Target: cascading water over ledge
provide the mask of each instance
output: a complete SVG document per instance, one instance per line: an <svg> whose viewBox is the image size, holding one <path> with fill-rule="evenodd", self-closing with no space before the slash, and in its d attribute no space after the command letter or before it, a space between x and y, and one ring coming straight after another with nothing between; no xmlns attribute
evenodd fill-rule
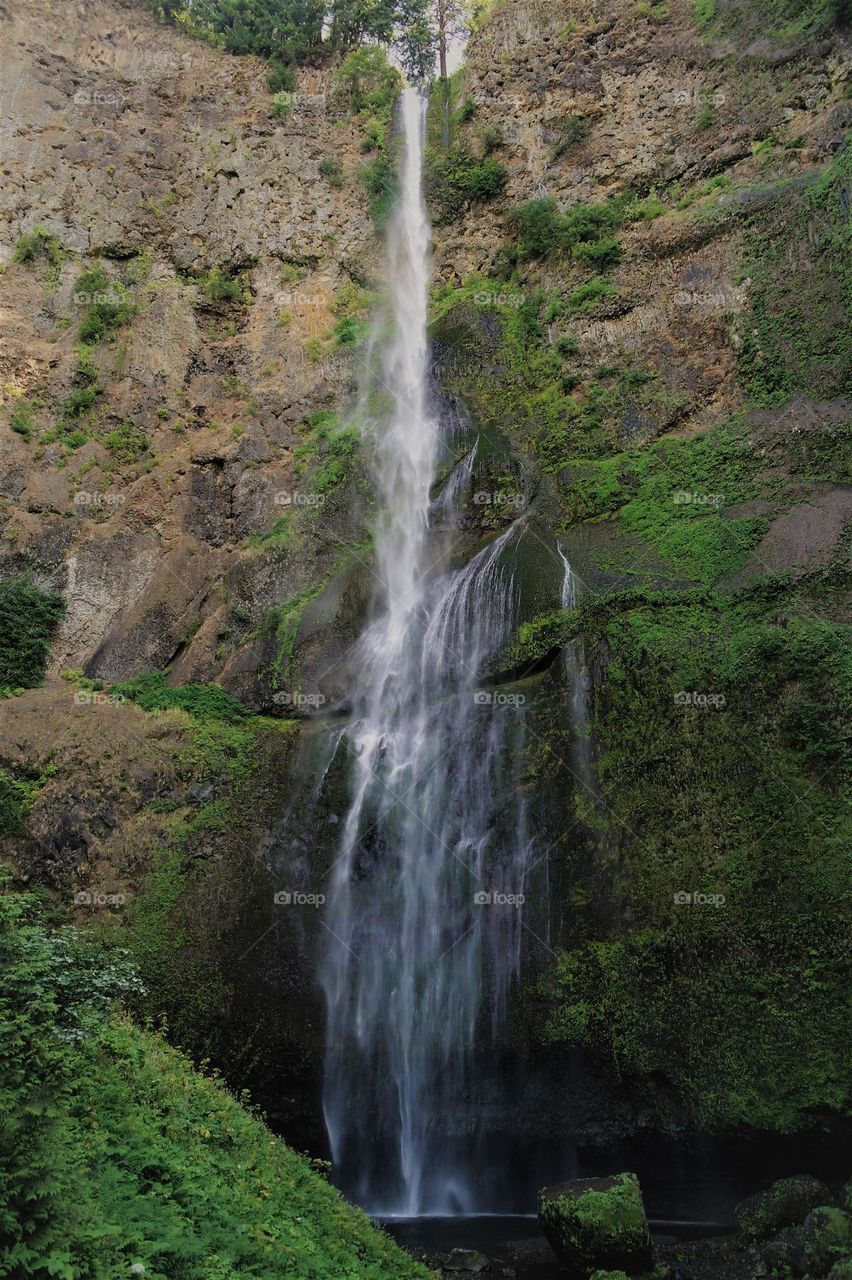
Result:
<svg viewBox="0 0 852 1280"><path fill-rule="evenodd" d="M517 590L511 555L526 534L522 517L454 572L433 565L437 549L430 523L430 498L443 445L444 426L430 410L427 369L427 311L430 231L421 195L424 107L410 89L401 102L403 148L400 198L388 239L393 330L378 376L390 408L366 423L382 511L376 535L376 595L372 621L358 646L353 718L338 747L349 752L349 807L329 881L321 977L328 1007L324 1111L337 1173L345 1189L374 1213L468 1212L478 1208L471 1143L469 1164L449 1140L444 1125L449 1114L463 1109L476 1038L488 1023L499 1028L510 984L518 969L526 869L531 847L520 792L524 727L522 707L478 688L484 660L506 642L516 623ZM450 516L469 479L473 450L443 494L443 517Z"/></svg>

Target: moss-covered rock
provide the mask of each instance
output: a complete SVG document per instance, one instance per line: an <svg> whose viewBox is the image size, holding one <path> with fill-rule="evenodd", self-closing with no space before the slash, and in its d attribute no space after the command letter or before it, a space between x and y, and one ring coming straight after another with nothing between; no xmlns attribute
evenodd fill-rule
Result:
<svg viewBox="0 0 852 1280"><path fill-rule="evenodd" d="M738 1204L735 1211L738 1224L745 1235L751 1239L765 1238L788 1226L801 1224L812 1210L832 1199L831 1193L824 1183L810 1175L800 1175L779 1180L770 1187Z"/></svg>
<svg viewBox="0 0 852 1280"><path fill-rule="evenodd" d="M805 1263L809 1274L813 1277L825 1276L836 1262L852 1262L852 1216L844 1210L823 1204L809 1213L805 1221L803 1231L803 1246Z"/></svg>
<svg viewBox="0 0 852 1280"><path fill-rule="evenodd" d="M625 1268L636 1270L651 1264L650 1236L638 1180L634 1174L623 1173L615 1176L580 1180L541 1190L539 1197L539 1220L545 1235L559 1258L577 1280L586 1280L602 1268Z"/></svg>

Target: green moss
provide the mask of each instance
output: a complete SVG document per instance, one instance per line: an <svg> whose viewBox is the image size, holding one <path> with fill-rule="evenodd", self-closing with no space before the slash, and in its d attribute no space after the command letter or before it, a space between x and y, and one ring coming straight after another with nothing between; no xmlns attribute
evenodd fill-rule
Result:
<svg viewBox="0 0 852 1280"><path fill-rule="evenodd" d="M0 581L0 696L16 689L33 687L41 683L44 676L50 642L66 607L63 599L58 595L40 588L26 574Z"/></svg>
<svg viewBox="0 0 852 1280"><path fill-rule="evenodd" d="M841 797L849 760L844 728L852 701L852 646L848 629L813 616L807 583L772 579L732 597L635 593L582 601L579 611L586 647L602 664L592 715L603 823L601 850L619 851L619 878L598 921L589 916L539 992L549 1010L546 1036L553 1042L582 1047L636 1099L658 1098L653 1080L666 1079L695 1125L709 1130L737 1126L788 1132L808 1128L819 1109L843 1111L847 1104L839 940L844 912L842 862L851 831Z"/></svg>
<svg viewBox="0 0 852 1280"><path fill-rule="evenodd" d="M769 208L747 219L743 273L751 278L751 310L742 319L738 363L739 375L747 395L760 407L782 403L797 393L805 393L825 401L842 396L852 381L852 353L847 339L852 299L852 234L848 217L846 192L852 176L852 147L846 147L817 182L804 191L781 190ZM802 247L791 259L788 248L792 242Z"/></svg>
<svg viewBox="0 0 852 1280"><path fill-rule="evenodd" d="M830 26L841 24L848 19L845 0L694 0L694 9L697 25L711 35L734 35L745 43L765 33L782 42L792 42L807 37L813 38Z"/></svg>

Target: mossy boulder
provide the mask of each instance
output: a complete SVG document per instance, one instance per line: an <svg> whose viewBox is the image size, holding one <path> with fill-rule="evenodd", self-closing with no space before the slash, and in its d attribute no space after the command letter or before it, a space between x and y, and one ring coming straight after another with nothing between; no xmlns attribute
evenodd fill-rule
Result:
<svg viewBox="0 0 852 1280"><path fill-rule="evenodd" d="M748 1239L763 1239L786 1227L801 1224L812 1210L832 1199L829 1189L818 1179L809 1175L801 1175L780 1180L767 1189L749 1198L737 1205L735 1212L738 1225Z"/></svg>
<svg viewBox="0 0 852 1280"><path fill-rule="evenodd" d="M543 1189L539 1195L538 1213L540 1225L551 1246L574 1280L587 1280L600 1270L625 1269L633 1272L651 1264L650 1236L638 1180L634 1174L622 1173L614 1176L579 1180Z"/></svg>
<svg viewBox="0 0 852 1280"><path fill-rule="evenodd" d="M852 1259L852 1216L842 1209L822 1204L809 1213L804 1223L803 1234L804 1257L809 1275L816 1277L825 1276L837 1262L849 1263Z"/></svg>

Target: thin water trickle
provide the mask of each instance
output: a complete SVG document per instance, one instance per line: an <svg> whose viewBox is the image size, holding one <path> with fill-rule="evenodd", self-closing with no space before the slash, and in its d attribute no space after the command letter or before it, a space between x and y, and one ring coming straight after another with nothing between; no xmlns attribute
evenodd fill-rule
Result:
<svg viewBox="0 0 852 1280"><path fill-rule="evenodd" d="M524 722L522 706L480 686L483 664L508 640L518 620L515 557L526 528L522 517L453 572L436 565L436 532L450 524L470 478L475 448L457 464L439 500L430 500L449 429L430 408L427 362L427 314L430 230L421 193L424 105L411 89L402 93L401 193L389 235L389 272L393 325L376 379L385 393L385 411L368 416L364 428L374 465L381 512L376 531L376 593L372 620L358 645L352 719L340 741L348 753L348 808L329 881L321 974L328 1013L323 1107L337 1176L346 1191L371 1212L389 1214L468 1213L481 1208L474 1141L459 1137L460 1116L471 1114L470 1088L476 1044L497 1035L520 960L522 905L531 847L522 789Z"/></svg>

